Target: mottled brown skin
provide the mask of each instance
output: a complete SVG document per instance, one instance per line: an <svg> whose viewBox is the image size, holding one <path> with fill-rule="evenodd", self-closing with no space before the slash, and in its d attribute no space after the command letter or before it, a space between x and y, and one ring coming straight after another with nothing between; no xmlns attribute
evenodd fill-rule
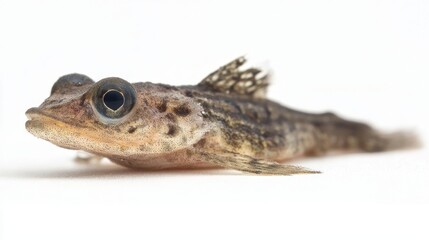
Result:
<svg viewBox="0 0 429 240"><path fill-rule="evenodd" d="M245 62L245 58L238 58L208 76L196 86L183 86L177 87L146 82L131 84L117 78L108 78L95 83L84 75L75 74L63 76L53 87L51 95L40 107L28 109L26 127L29 132L62 147L82 150L105 157L120 165L133 168L154 169L214 167L225 167L252 173L277 174L318 173L300 167L278 164L284 160L299 156L321 154L330 150L381 151L404 145L404 135L386 135L378 133L366 124L345 120L331 113L309 114L293 110L266 99L265 94L268 83L268 75L261 74L260 70L252 68L243 71L239 68ZM119 109L114 111L107 107L104 96L100 98L97 94L110 83L135 93L135 101L125 101ZM102 115L99 109L107 110L109 116ZM125 92L123 96L132 95Z"/></svg>

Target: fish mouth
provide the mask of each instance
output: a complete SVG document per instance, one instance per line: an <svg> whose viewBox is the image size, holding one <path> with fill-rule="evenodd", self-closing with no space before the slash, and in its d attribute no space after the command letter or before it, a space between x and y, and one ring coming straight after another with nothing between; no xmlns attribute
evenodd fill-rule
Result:
<svg viewBox="0 0 429 240"><path fill-rule="evenodd" d="M66 122L60 119L45 112L39 108L29 108L25 113L28 119L25 124L25 126L28 132L37 137L48 141L54 144L64 148L71 149L78 149L79 146L74 144L70 135L76 134L76 130L72 129L74 128Z"/></svg>
<svg viewBox="0 0 429 240"><path fill-rule="evenodd" d="M63 119L58 118L58 116L52 115L48 113L47 113L39 108L35 107L28 109L25 113L26 116L28 120L26 122L26 127L30 126L36 123L41 122L48 123L56 123L71 124L71 122Z"/></svg>
<svg viewBox="0 0 429 240"><path fill-rule="evenodd" d="M41 109L35 107L28 109L25 113L25 114L28 120L26 121L25 126L27 130L28 131L32 134L38 137L40 137L41 133L49 130L49 125L53 124L58 121L58 120L51 116L50 116L42 111Z"/></svg>
<svg viewBox="0 0 429 240"><path fill-rule="evenodd" d="M26 128L30 133L34 134L32 130L37 128L38 129L43 129L45 125L51 123L49 122L58 121L56 118L47 114L40 109L36 107L35 107L28 109L25 113L26 117L28 119L25 124Z"/></svg>
<svg viewBox="0 0 429 240"><path fill-rule="evenodd" d="M72 120L63 120L60 115L54 117L50 112L46 112L43 108L35 108L37 107L28 109L25 113L28 119L25 124L27 131L36 137L50 142L60 147L75 150L84 150L89 152L98 153L101 155L109 153L113 155L122 154L132 155L138 153L138 146L134 146L133 148L123 148L124 146L128 146L130 142L118 142L111 138L106 137L107 135L94 128L80 125L76 122L72 122Z"/></svg>
<svg viewBox="0 0 429 240"><path fill-rule="evenodd" d="M46 114L45 114L38 108L33 107L33 108L28 109L25 113L26 116L28 120L27 120L25 125L26 125L27 130L31 131L30 130L29 128L33 127L37 122L41 122L46 116Z"/></svg>

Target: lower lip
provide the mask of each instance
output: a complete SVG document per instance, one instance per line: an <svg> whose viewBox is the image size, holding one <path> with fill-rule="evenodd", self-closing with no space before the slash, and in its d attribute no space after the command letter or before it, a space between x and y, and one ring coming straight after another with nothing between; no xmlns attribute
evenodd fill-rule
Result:
<svg viewBox="0 0 429 240"><path fill-rule="evenodd" d="M33 119L31 120L26 121L25 125L26 129L30 132L32 132L32 130L36 130L37 129L39 130L44 128L45 126L45 124L41 121Z"/></svg>
<svg viewBox="0 0 429 240"><path fill-rule="evenodd" d="M41 120L44 116L38 108L30 108L25 113L28 119L25 124L26 129L31 133L32 133L36 130L40 130L45 128L46 122Z"/></svg>

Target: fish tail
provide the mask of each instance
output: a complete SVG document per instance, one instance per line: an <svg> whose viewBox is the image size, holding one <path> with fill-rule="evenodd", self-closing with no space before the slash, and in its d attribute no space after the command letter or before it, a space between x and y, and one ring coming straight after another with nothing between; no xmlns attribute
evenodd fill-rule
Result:
<svg viewBox="0 0 429 240"><path fill-rule="evenodd" d="M373 134L368 135L361 140L361 146L362 150L370 152L385 151L401 150L412 149L420 148L422 145L420 140L417 134L414 131L404 130L403 131L399 131L388 133L380 133L375 131Z"/></svg>
<svg viewBox="0 0 429 240"><path fill-rule="evenodd" d="M364 123L346 120L333 115L326 121L320 121L315 124L320 134L318 139L321 146L326 150L350 150L368 152L375 152L410 149L418 148L422 145L418 136L414 131L407 130L388 133L381 132Z"/></svg>

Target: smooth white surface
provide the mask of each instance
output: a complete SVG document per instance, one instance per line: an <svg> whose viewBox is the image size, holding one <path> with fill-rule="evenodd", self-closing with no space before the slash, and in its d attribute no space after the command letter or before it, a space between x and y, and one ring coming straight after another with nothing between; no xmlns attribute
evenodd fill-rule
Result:
<svg viewBox="0 0 429 240"><path fill-rule="evenodd" d="M110 76L119 76L131 82L148 81L172 84L194 84L219 66L240 55L247 53L252 62L266 64L267 60L274 73L274 80L269 92L270 98L297 109L308 111L334 111L345 117L366 121L386 131L404 128L416 129L424 142L428 139L429 19L429 1L140 1L10 1L0 0L1 155L0 166L0 239L60 239L111 238L158 239L165 238L220 239L226 238L331 239L428 239L427 225L429 213L429 154L427 149L377 154L359 154L296 160L294 164L323 171L322 175L307 175L290 177L245 175L227 170L158 172L154 173L136 172L114 166L106 161L100 166L81 166L71 162L74 152L56 147L27 133L24 127L26 109L38 105L48 96L51 86L59 76L72 72L84 73L96 80Z"/></svg>

